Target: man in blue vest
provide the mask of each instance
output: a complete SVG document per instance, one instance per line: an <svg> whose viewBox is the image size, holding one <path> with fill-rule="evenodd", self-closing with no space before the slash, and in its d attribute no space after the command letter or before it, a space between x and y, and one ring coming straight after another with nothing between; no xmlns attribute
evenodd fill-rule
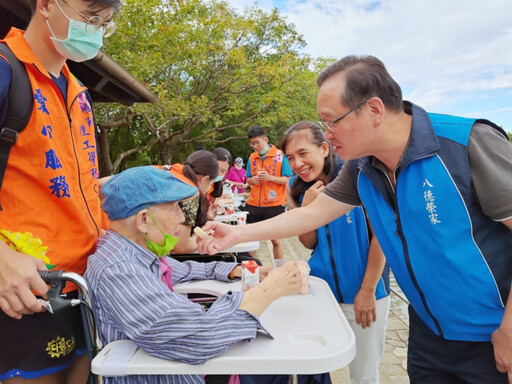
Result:
<svg viewBox="0 0 512 384"><path fill-rule="evenodd" d="M348 160L337 178L307 207L295 209L270 220L236 228L210 223L205 229L215 228L215 236L201 244L200 250L212 253L238 242L263 239L270 235L281 238L305 232L330 222L354 206L363 205L393 272L410 302L410 326L408 368L411 383L508 383L512 383L512 299L510 294L512 274L512 147L504 131L489 121L428 113L418 106L402 100L401 89L389 74L381 61L371 56L348 56L330 65L319 76L318 111L326 136L342 159Z"/></svg>

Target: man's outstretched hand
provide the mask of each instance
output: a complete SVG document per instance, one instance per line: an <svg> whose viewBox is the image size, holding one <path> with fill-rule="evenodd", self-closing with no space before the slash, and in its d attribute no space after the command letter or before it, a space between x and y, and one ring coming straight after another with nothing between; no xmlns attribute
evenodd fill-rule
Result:
<svg viewBox="0 0 512 384"><path fill-rule="evenodd" d="M197 237L198 250L200 254L208 254L213 255L231 247L236 244L240 243L240 236L238 232L239 227L214 221L208 221L201 229L208 235L202 238Z"/></svg>

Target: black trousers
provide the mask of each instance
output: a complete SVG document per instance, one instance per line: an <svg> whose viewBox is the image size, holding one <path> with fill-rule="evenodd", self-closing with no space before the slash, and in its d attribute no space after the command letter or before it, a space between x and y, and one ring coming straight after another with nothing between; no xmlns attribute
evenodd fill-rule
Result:
<svg viewBox="0 0 512 384"><path fill-rule="evenodd" d="M490 342L472 342L447 340L438 336L426 326L413 309L409 305L409 317L410 327L408 351L408 372L411 384L460 384L464 383L479 384L508 384L507 375L497 371L495 362L493 346Z"/></svg>

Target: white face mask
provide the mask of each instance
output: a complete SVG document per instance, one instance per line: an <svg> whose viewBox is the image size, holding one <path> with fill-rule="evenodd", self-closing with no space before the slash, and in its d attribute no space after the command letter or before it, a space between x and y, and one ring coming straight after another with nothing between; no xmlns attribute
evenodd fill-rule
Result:
<svg viewBox="0 0 512 384"><path fill-rule="evenodd" d="M64 57L76 62L82 62L94 58L103 44L103 26L91 34L86 31L87 25L86 23L77 21L69 18L64 12L56 0L57 6L63 14L69 21L68 33L66 39L58 39L51 28L47 18L46 21L48 27L53 36L50 37L57 51Z"/></svg>

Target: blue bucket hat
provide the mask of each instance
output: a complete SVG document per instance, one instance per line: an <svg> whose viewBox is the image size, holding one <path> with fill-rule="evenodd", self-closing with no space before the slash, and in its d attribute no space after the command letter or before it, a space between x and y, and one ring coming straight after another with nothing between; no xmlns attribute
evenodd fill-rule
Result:
<svg viewBox="0 0 512 384"><path fill-rule="evenodd" d="M102 207L107 214L110 220L117 220L126 218L135 214L144 208L169 202L176 202L191 197L197 193L198 189L178 179L169 172L152 166L142 166L128 169L114 176L103 185L101 192L104 197Z"/></svg>

